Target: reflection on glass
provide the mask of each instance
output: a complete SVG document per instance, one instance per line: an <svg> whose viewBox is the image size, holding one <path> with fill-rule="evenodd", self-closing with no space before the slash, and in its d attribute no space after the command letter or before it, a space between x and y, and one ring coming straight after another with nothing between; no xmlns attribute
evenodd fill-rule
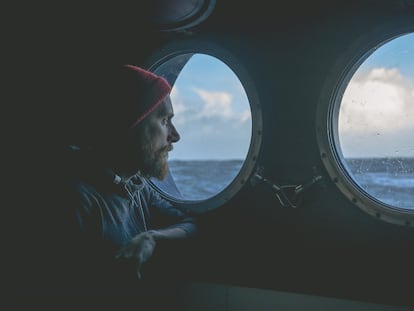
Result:
<svg viewBox="0 0 414 311"><path fill-rule="evenodd" d="M390 41L374 51L358 69L350 81L344 93L340 108L338 119L338 133L342 153L348 168L355 182L369 194L382 202L398 208L414 209L414 34L407 34Z"/></svg>
<svg viewBox="0 0 414 311"><path fill-rule="evenodd" d="M176 187L155 183L165 192L177 198L182 198L186 200L202 200L210 198L223 190L232 182L239 172L247 155L250 144L252 123L250 106L244 89L239 79L227 65L217 58L204 54L185 54L173 58L158 68L156 72L162 74L171 80L175 80L171 94L172 102L175 115L173 121L181 137L180 141L174 144L174 150L170 153L169 163L170 171Z"/></svg>

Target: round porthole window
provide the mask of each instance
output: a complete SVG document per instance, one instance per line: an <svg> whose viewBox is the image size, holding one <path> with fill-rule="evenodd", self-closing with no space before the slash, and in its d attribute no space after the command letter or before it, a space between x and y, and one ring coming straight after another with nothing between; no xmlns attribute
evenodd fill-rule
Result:
<svg viewBox="0 0 414 311"><path fill-rule="evenodd" d="M173 123L181 137L170 154L169 161L170 174L163 182L152 178L151 183L168 199L185 204L190 208L202 211L220 206L238 192L248 178L255 164L261 139L261 120L256 93L246 73L227 52L210 44L199 49L191 50L173 46L173 52L164 52L151 68L157 74L165 77L172 86L171 98L174 111Z"/></svg>
<svg viewBox="0 0 414 311"><path fill-rule="evenodd" d="M360 56L336 71L336 83L324 91L319 109L320 115L317 126L319 143L322 159L332 179L350 200L362 209L382 220L403 225L413 225L414 217L414 32L405 32L388 36L370 47L362 45Z"/></svg>

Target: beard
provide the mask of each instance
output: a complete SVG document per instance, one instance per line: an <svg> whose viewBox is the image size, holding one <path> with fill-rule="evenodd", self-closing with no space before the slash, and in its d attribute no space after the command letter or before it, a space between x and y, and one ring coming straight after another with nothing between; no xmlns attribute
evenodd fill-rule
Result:
<svg viewBox="0 0 414 311"><path fill-rule="evenodd" d="M168 163L168 151L169 151L168 147L159 148L157 151L149 140L143 139L145 140L142 145L141 150L141 155L142 165L140 170L143 175L147 177L153 177L162 180L167 176L169 170Z"/></svg>

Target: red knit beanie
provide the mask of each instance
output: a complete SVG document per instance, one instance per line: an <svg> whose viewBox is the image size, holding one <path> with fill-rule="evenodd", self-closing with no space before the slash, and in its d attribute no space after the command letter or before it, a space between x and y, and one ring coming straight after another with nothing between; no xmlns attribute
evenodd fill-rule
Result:
<svg viewBox="0 0 414 311"><path fill-rule="evenodd" d="M133 65L128 64L123 66L133 71L136 75L136 80L137 84L136 87L141 93L142 91L141 98L142 102L138 102L139 107L135 112L134 120L130 127L131 128L135 127L138 124L157 108L164 99L171 91L171 87L167 80L149 71Z"/></svg>

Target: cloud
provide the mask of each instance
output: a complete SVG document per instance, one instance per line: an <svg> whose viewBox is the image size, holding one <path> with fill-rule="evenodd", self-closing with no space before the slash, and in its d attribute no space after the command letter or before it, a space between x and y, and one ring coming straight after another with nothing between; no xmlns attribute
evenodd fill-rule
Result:
<svg viewBox="0 0 414 311"><path fill-rule="evenodd" d="M172 159L203 159L245 158L250 144L251 132L251 114L247 96L236 92L214 92L199 88L179 88L174 85L171 95L175 116L173 121L177 129L181 136L181 140L174 148L174 152L170 155Z"/></svg>
<svg viewBox="0 0 414 311"><path fill-rule="evenodd" d="M175 114L174 121L177 124L183 125L186 123L191 123L201 119L212 123L214 118L216 122L222 121L231 122L240 126L251 120L251 113L250 109L242 109L249 105L246 97L246 103L242 103L244 102L243 98L239 98L235 99L233 95L227 92L212 92L198 88L193 88L191 93L182 93L177 87L173 87L171 94L172 102ZM192 97L193 93L197 97Z"/></svg>
<svg viewBox="0 0 414 311"><path fill-rule="evenodd" d="M366 72L356 74L351 80L344 93L340 109L338 120L339 133L341 145L344 155L361 156L393 156L398 155L413 156L414 140L414 83L404 76L396 68L374 68Z"/></svg>
<svg viewBox="0 0 414 311"><path fill-rule="evenodd" d="M240 117L240 121L243 122L245 122L250 119L251 119L251 114L250 110L245 110L241 113Z"/></svg>
<svg viewBox="0 0 414 311"><path fill-rule="evenodd" d="M185 104L183 99L178 89L179 88L173 87L171 93L171 98L174 111L174 123L180 125L185 123L186 121L186 112L188 109Z"/></svg>
<svg viewBox="0 0 414 311"><path fill-rule="evenodd" d="M246 109L242 111L234 111L234 98L232 94L225 92L211 92L198 88L194 88L194 90L203 101L203 106L201 110L197 115L198 118L206 118L210 119L215 118L232 122L236 124L240 125L251 119L251 114L250 109Z"/></svg>
<svg viewBox="0 0 414 311"><path fill-rule="evenodd" d="M339 129L341 133L350 133L354 134L363 133L371 133L382 134L393 133L402 129L413 127L414 123L414 94L413 90L414 84L407 79L396 69L375 68L364 74L356 75L351 80L344 94L339 115Z"/></svg>
<svg viewBox="0 0 414 311"><path fill-rule="evenodd" d="M206 117L208 118L213 117L217 117L227 119L232 117L232 95L226 92L209 92L205 90L197 88L194 88L194 90L200 97L203 101L204 105L199 115L201 117Z"/></svg>

